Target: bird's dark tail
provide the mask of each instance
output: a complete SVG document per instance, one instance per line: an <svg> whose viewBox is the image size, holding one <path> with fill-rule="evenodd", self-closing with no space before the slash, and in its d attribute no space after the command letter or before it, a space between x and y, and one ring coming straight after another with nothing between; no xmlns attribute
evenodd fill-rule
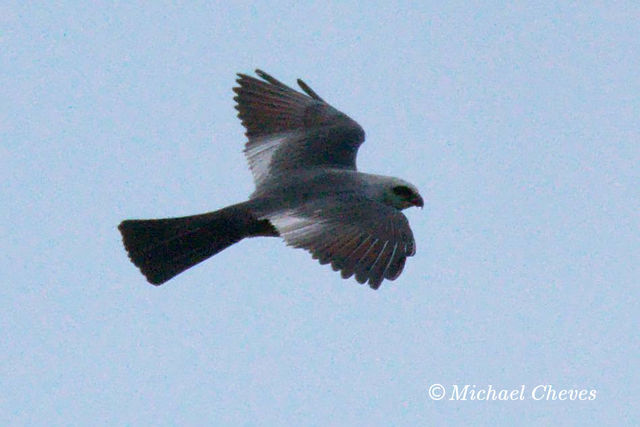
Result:
<svg viewBox="0 0 640 427"><path fill-rule="evenodd" d="M122 235L124 245L132 262L141 270L151 284L160 285L187 269L201 262L246 237L261 236L278 236L278 233L268 220L260 220L251 212L246 202L227 207L214 212L193 216L163 219L139 220L125 220L118 227Z"/></svg>

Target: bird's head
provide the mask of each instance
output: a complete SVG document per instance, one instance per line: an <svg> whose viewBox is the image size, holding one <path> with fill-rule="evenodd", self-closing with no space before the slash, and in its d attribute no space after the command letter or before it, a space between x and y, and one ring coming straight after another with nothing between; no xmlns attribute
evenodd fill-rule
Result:
<svg viewBox="0 0 640 427"><path fill-rule="evenodd" d="M385 186L384 199L385 203L394 207L400 210L414 206L422 208L424 206L424 202L416 187L406 181L396 178L395 178Z"/></svg>

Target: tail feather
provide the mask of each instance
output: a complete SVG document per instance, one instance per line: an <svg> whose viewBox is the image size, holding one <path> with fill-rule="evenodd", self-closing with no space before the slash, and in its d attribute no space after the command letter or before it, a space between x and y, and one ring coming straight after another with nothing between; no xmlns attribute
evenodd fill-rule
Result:
<svg viewBox="0 0 640 427"><path fill-rule="evenodd" d="M259 236L277 236L278 234L268 220L258 220L242 203L206 214L177 218L142 220L125 220L118 227L122 235L124 245L132 262L138 267L151 284L160 285L189 268L201 262L246 237Z"/></svg>

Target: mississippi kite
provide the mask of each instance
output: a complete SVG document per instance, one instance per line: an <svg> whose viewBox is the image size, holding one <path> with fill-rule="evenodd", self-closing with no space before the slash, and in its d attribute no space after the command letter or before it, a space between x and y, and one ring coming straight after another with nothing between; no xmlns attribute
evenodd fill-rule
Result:
<svg viewBox="0 0 640 427"><path fill-rule="evenodd" d="M395 280L402 272L406 258L415 254L415 241L407 220L400 210L413 206L423 207L423 200L414 186L398 178L363 173L356 170L356 154L365 137L363 129L353 120L328 104L300 79L297 83L306 95L294 90L262 71L255 70L260 79L238 73L235 102L248 139L244 150L257 188L247 201L205 214L177 218L142 220L125 220L119 226L125 247L131 260L153 285L159 285L244 238L260 236L281 236L289 246L306 249L322 264L329 264L346 279L354 275L358 282L377 289L384 279Z"/></svg>

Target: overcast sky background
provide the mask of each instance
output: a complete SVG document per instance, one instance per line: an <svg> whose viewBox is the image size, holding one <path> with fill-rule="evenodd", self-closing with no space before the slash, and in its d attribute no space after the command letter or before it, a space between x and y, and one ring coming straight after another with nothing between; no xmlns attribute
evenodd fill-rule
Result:
<svg viewBox="0 0 640 427"><path fill-rule="evenodd" d="M637 2L550 2L510 5L481 2L323 2L106 2L4 3L0 8L0 233L0 422L22 424L192 424L196 423L414 425L418 423L637 424L640 341L638 330L640 261L640 7ZM160 287L150 286L127 258L116 227L122 219L180 216L213 210L245 199L254 188L242 151L245 138L232 101L235 73L262 68L289 85L300 76L325 99L357 120L368 133L358 157L359 170L405 178L420 189L427 206L406 211L419 249L399 279L373 291L318 264L306 252L286 247L280 239L251 239L233 247ZM596 401L550 401L483 402L431 400L426 391L434 383L508 389L549 384L555 389L597 390Z"/></svg>

